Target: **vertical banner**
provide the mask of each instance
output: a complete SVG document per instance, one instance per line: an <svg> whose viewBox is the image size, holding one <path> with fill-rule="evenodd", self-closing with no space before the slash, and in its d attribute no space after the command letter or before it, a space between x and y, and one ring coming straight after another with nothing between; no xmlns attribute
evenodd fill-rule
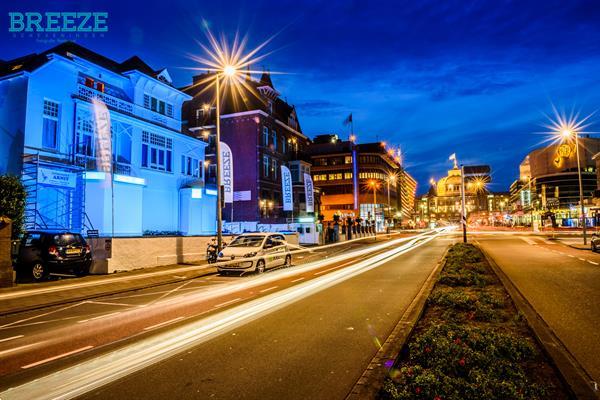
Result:
<svg viewBox="0 0 600 400"><path fill-rule="evenodd" d="M98 171L109 173L112 173L112 140L110 115L109 111L104 103L96 99L92 99L93 105L96 129L96 162Z"/></svg>
<svg viewBox="0 0 600 400"><path fill-rule="evenodd" d="M310 174L304 173L304 183L305 193L306 211L307 213L314 212L314 193L313 182Z"/></svg>
<svg viewBox="0 0 600 400"><path fill-rule="evenodd" d="M285 166L281 166L281 171L283 202L283 211L293 211L293 200L292 183L292 179L290 170Z"/></svg>
<svg viewBox="0 0 600 400"><path fill-rule="evenodd" d="M223 187L224 203L233 203L233 157L232 152L229 146L225 142L220 142L220 166L221 184Z"/></svg>

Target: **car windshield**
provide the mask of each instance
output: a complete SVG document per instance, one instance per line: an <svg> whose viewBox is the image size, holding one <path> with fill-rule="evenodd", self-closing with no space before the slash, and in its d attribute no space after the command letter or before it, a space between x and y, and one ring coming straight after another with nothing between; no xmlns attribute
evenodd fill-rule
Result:
<svg viewBox="0 0 600 400"><path fill-rule="evenodd" d="M264 237L262 236L239 236L233 240L227 247L259 247L263 241Z"/></svg>
<svg viewBox="0 0 600 400"><path fill-rule="evenodd" d="M55 244L61 246L75 245L79 245L82 243L82 239L81 235L77 234L61 234L59 235L55 235L53 239Z"/></svg>

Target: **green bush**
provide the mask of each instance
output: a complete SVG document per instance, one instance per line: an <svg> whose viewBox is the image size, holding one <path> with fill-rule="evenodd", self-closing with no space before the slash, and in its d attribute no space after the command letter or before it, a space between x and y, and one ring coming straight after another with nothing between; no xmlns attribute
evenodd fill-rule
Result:
<svg viewBox="0 0 600 400"><path fill-rule="evenodd" d="M384 398L403 399L535 399L544 397L543 390L529 381L521 364L530 360L537 356L535 348L529 340L489 328L469 327L453 324L433 325L416 337L410 343L407 363L398 370L392 371L390 380L383 386Z"/></svg>
<svg viewBox="0 0 600 400"><path fill-rule="evenodd" d="M11 175L0 175L0 216L4 216L9 217L12 221L12 238L17 239L22 232L26 199L26 192L22 183L18 177Z"/></svg>

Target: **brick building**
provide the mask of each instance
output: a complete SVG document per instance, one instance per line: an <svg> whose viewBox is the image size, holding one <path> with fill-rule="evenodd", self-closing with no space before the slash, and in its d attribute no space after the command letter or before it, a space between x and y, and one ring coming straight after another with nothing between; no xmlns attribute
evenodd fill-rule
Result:
<svg viewBox="0 0 600 400"><path fill-rule="evenodd" d="M269 73L264 72L258 81L247 72L236 86L224 86L221 107L221 141L229 145L233 154L234 202L223 209L223 220L228 221L257 221L261 223L284 223L307 215L306 211L303 173L310 173L311 166L309 158L304 153L310 141L302 132L295 107L283 100L274 86ZM215 181L216 171L214 160L215 144L215 94L211 82L211 73L194 76L192 85L182 88L183 92L193 96L192 100L185 103L183 109L184 122L189 130L209 143L207 159L207 179ZM282 210L281 165L287 166L292 174L294 185L294 213Z"/></svg>

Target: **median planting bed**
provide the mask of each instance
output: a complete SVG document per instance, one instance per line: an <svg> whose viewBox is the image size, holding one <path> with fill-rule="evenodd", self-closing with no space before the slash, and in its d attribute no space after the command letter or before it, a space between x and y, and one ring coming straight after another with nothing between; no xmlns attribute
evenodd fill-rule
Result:
<svg viewBox="0 0 600 400"><path fill-rule="evenodd" d="M428 300L423 314L397 359L389 368L389 376L379 394L379 399L429 399L436 400L469 399L566 399L570 397L558 375L533 337L527 323L515 307L511 299L478 248L469 244L456 244L450 248L438 280Z"/></svg>

